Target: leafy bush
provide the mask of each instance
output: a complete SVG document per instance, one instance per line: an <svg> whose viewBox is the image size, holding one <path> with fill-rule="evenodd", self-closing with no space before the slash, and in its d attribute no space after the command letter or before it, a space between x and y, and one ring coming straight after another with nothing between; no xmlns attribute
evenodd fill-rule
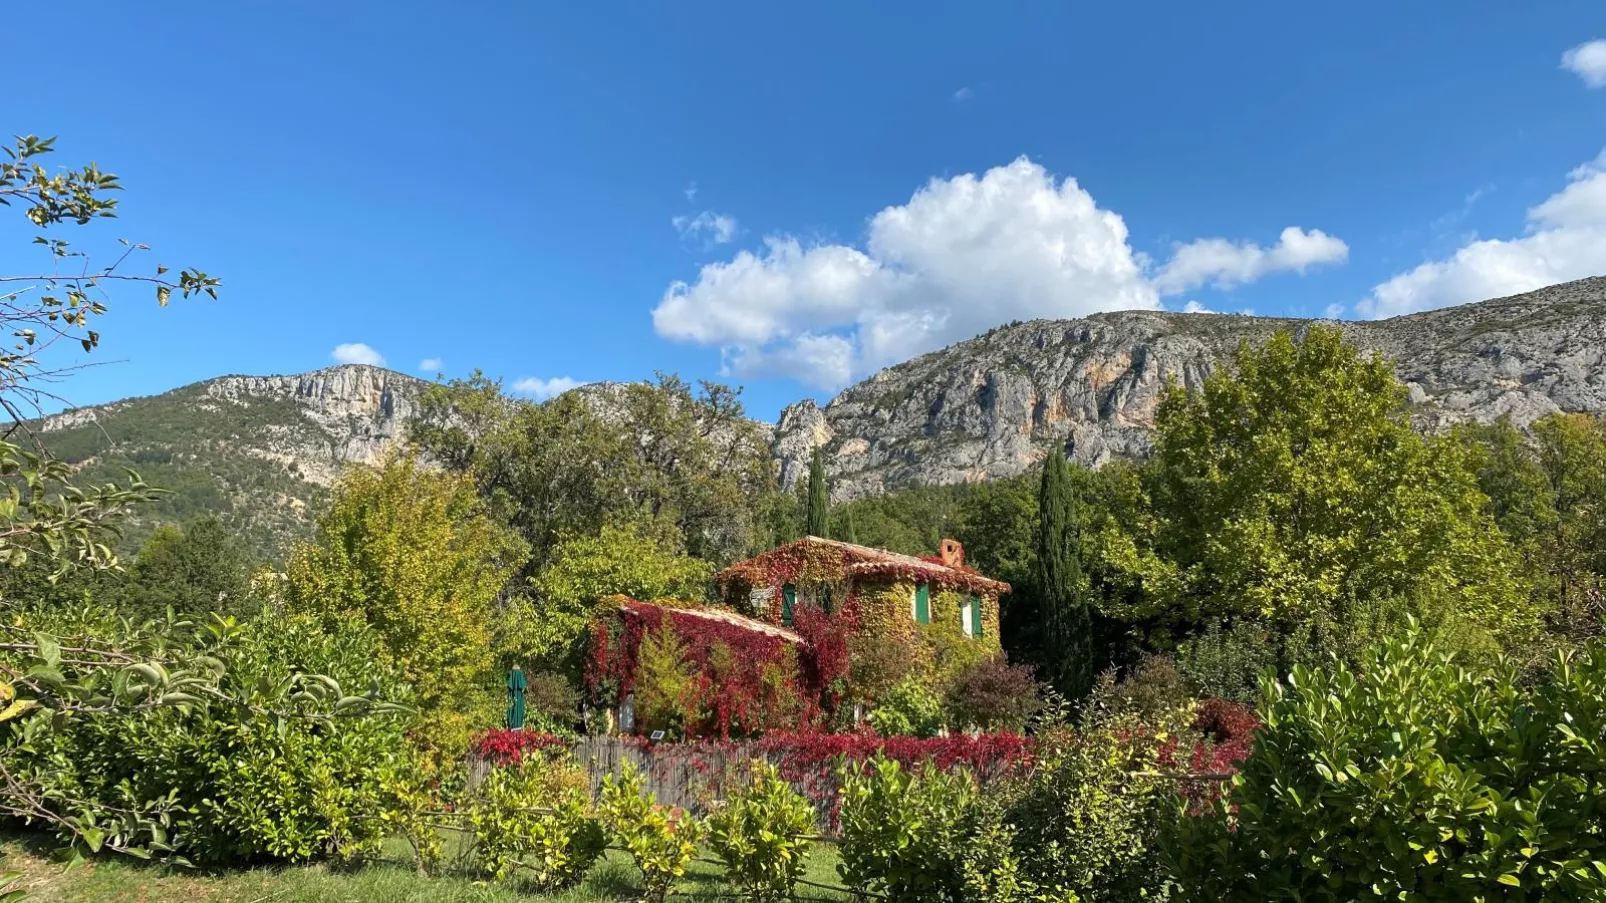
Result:
<svg viewBox="0 0 1606 903"><path fill-rule="evenodd" d="M1594 645L1580 655L1559 657L1548 676L1531 688L1523 686L1510 666L1470 671L1444 652L1439 640L1413 628L1405 638L1376 647L1359 667L1297 668L1284 682L1267 681L1261 709L1265 724L1229 795L1205 815L1178 820L1166 843L1167 860L1187 899L1257 902L1270 899L1548 900L1597 900L1606 892L1606 840L1600 819L1606 793L1606 649Z"/></svg>
<svg viewBox="0 0 1606 903"><path fill-rule="evenodd" d="M1074 897L1038 897L1035 885L1022 878L1019 861L1011 850L1014 832L1002 819L1002 810L984 799L973 777L963 770L947 772L934 768L908 768L895 761L879 757L862 766L845 767L841 774L842 863L837 867L844 882L858 894L880 896L895 903L1010 903L1032 899L1074 900Z"/></svg>
<svg viewBox="0 0 1606 903"><path fill-rule="evenodd" d="M803 837L815 830L815 808L780 778L774 765L754 761L750 782L705 820L710 847L726 864L728 878L752 903L775 903L793 899L794 886L804 870L804 857L811 843Z"/></svg>
<svg viewBox="0 0 1606 903"><path fill-rule="evenodd" d="M1056 727L1038 735L1037 764L1014 792L1006 818L1016 831L1015 848L1025 874L1038 886L1072 891L1090 903L1152 899L1164 893L1156 846L1159 829L1172 810L1168 783L1156 776L1163 755L1174 748L1192 718L1191 706L1147 717L1109 705L1114 683L1105 675L1078 729Z"/></svg>
<svg viewBox="0 0 1606 903"><path fill-rule="evenodd" d="M958 673L946 694L946 706L949 720L955 727L968 728L972 727L987 731L1003 730L1017 732L1023 731L1042 705L1031 666L1009 664L1004 656L1000 655L971 665Z"/></svg>
<svg viewBox="0 0 1606 903"><path fill-rule="evenodd" d="M914 677L908 677L898 683L889 695L867 717L868 724L883 736L906 735L920 737L933 737L943 727L943 713L940 699L924 680Z"/></svg>
<svg viewBox="0 0 1606 903"><path fill-rule="evenodd" d="M579 717L580 694L566 677L552 672L537 672L528 677L525 697L528 713L566 729L571 729Z"/></svg>
<svg viewBox="0 0 1606 903"><path fill-rule="evenodd" d="M589 813L588 780L583 770L559 757L523 759L506 767L490 770L464 808L465 819L473 830L475 860L481 871L495 878L505 878L520 866L526 868L534 884L541 890L553 890L576 885L605 850L606 838L601 825Z"/></svg>
<svg viewBox="0 0 1606 903"><path fill-rule="evenodd" d="M157 660L212 662L216 684L165 695L165 702L113 714L84 713L52 719L49 713L4 721L0 733L7 769L52 811L69 813L84 826L87 844L123 849L142 845L159 854L206 862L301 861L329 854L347 856L375 851L393 823L396 796L410 786L415 762L404 735L404 716L362 716L372 699L406 699L406 692L366 629L348 625L327 633L312 618L270 615L243 628L224 621L193 632L183 624L159 624L157 636L105 624L54 624L65 646L152 650ZM166 683L165 668L142 664L140 673L119 672L93 696L125 695L141 682ZM60 660L61 676L70 682L83 666ZM331 717L323 700L338 701Z"/></svg>
<svg viewBox="0 0 1606 903"><path fill-rule="evenodd" d="M1201 695L1251 702L1257 697L1259 676L1265 670L1278 668L1279 639L1262 625L1246 621L1230 627L1213 626L1180 644L1177 651L1176 665L1194 692Z"/></svg>
<svg viewBox="0 0 1606 903"><path fill-rule="evenodd" d="M631 857L643 875L644 899L652 903L662 903L678 880L684 876L687 866L696 854L700 833L700 823L681 810L662 807L649 795L643 796L643 778L627 760L620 776L608 775L603 781L599 814L613 841Z"/></svg>

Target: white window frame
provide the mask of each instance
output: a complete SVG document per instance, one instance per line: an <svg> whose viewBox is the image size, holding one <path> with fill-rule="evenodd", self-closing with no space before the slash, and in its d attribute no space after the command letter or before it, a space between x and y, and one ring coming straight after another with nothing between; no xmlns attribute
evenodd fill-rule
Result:
<svg viewBox="0 0 1606 903"><path fill-rule="evenodd" d="M972 627L973 621L972 612L972 608L975 603L972 597L968 594L963 597L960 608L963 635L968 638L975 638Z"/></svg>

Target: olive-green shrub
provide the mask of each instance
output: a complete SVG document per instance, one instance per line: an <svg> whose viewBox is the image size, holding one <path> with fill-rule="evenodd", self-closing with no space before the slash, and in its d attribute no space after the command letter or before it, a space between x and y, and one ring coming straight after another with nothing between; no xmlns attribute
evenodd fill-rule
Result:
<svg viewBox="0 0 1606 903"><path fill-rule="evenodd" d="M1355 668L1338 662L1326 669L1297 668L1286 680L1266 682L1261 710L1265 726L1229 795L1205 815L1178 818L1165 840L1166 859L1185 899L1255 902L1267 900L1574 901L1606 899L1606 649L1598 645L1558 658L1544 680L1525 687L1511 667L1464 668L1431 636L1413 627L1406 636L1373 649Z"/></svg>
<svg viewBox="0 0 1606 903"><path fill-rule="evenodd" d="M1024 872L1037 886L1075 892L1087 903L1117 903L1165 898L1166 884L1160 870L1157 838L1163 823L1173 814L1168 782L1158 776L1162 751L1182 738L1192 714L1191 707L1138 711L1145 701L1123 698L1106 674L1078 726L1049 728L1038 735L1037 766L1013 789L1006 817L1015 832L1015 851Z"/></svg>

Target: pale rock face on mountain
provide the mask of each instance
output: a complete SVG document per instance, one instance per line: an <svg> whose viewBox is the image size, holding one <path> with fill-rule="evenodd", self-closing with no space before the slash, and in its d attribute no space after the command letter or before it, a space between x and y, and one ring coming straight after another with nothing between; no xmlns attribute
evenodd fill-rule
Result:
<svg viewBox="0 0 1606 903"><path fill-rule="evenodd" d="M206 396L233 404L249 403L253 399L292 401L300 408L303 424L273 426L280 440L265 448L248 448L246 452L295 463L308 481L325 487L333 484L346 464L376 464L400 444L424 383L418 379L379 367L351 364L300 374L272 376L226 376L203 383Z"/></svg>
<svg viewBox="0 0 1606 903"><path fill-rule="evenodd" d="M1299 333L1313 321L1206 314L1121 311L1081 319L1014 324L888 369L842 392L822 409L810 400L790 406L780 416L774 446L786 486L805 477L813 447L823 446L833 496L842 501L909 486L981 481L1020 474L1061 444L1076 462L1096 467L1114 458L1139 458L1149 451L1156 407L1169 381L1192 390L1228 360L1241 341L1261 342L1279 328ZM1553 411L1606 411L1606 278L1593 278L1507 298L1375 322L1340 324L1350 340L1391 360L1408 387L1414 415L1425 429L1438 430L1463 420L1491 420L1506 414L1521 427Z"/></svg>

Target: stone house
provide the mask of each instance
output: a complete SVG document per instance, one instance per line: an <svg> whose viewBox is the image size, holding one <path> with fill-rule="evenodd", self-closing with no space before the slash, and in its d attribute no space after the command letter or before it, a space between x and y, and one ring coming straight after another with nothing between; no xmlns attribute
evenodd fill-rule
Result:
<svg viewBox="0 0 1606 903"><path fill-rule="evenodd" d="M937 555L918 557L809 535L741 562L717 574L715 579L722 601L729 609L786 629L792 627L800 606L815 606L831 618L852 614L859 637L912 640L919 636L948 637L973 645L975 653L999 650L999 597L1011 589L1008 583L987 577L965 564L963 546L953 539L943 539Z"/></svg>

